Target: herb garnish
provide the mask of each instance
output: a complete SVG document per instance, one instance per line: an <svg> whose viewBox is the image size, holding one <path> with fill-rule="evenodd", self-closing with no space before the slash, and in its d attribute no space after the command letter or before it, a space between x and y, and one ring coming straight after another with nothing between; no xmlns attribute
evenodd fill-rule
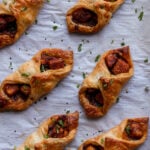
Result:
<svg viewBox="0 0 150 150"><path fill-rule="evenodd" d="M13 69L12 64L12 62L10 62L9 67L11 69Z"/></svg>
<svg viewBox="0 0 150 150"><path fill-rule="evenodd" d="M142 21L144 15L144 11L142 10L139 15L138 17L139 21Z"/></svg>
<svg viewBox="0 0 150 150"><path fill-rule="evenodd" d="M144 61L144 63L148 63L148 59L147 57Z"/></svg>
<svg viewBox="0 0 150 150"><path fill-rule="evenodd" d="M30 150L30 148L26 146L25 145L24 150Z"/></svg>
<svg viewBox="0 0 150 150"><path fill-rule="evenodd" d="M26 11L27 9L27 7L25 6L21 8L21 11Z"/></svg>
<svg viewBox="0 0 150 150"><path fill-rule="evenodd" d="M118 103L120 99L119 96L118 98L117 96L116 103Z"/></svg>
<svg viewBox="0 0 150 150"><path fill-rule="evenodd" d="M18 147L14 146L14 150L18 149L16 148Z"/></svg>
<svg viewBox="0 0 150 150"><path fill-rule="evenodd" d="M57 30L58 26L53 26L53 29L54 31Z"/></svg>
<svg viewBox="0 0 150 150"><path fill-rule="evenodd" d="M81 87L80 86L80 84L77 84L77 88Z"/></svg>
<svg viewBox="0 0 150 150"><path fill-rule="evenodd" d="M132 4L133 3L137 0L132 0Z"/></svg>
<svg viewBox="0 0 150 150"><path fill-rule="evenodd" d="M22 73L21 75L24 77L29 77L30 75L30 73Z"/></svg>
<svg viewBox="0 0 150 150"><path fill-rule="evenodd" d="M35 24L39 23L38 22L37 18L35 21Z"/></svg>
<svg viewBox="0 0 150 150"><path fill-rule="evenodd" d="M147 86L144 88L145 92L149 92L149 87Z"/></svg>
<svg viewBox="0 0 150 150"><path fill-rule="evenodd" d="M41 64L40 71L42 72L46 71L45 68L43 64Z"/></svg>
<svg viewBox="0 0 150 150"><path fill-rule="evenodd" d="M47 0L47 2L50 2L50 0Z"/></svg>
<svg viewBox="0 0 150 150"><path fill-rule="evenodd" d="M5 0L3 0L3 4L6 5L7 5L7 1Z"/></svg>
<svg viewBox="0 0 150 150"><path fill-rule="evenodd" d="M59 120L58 122L60 126L61 125L63 127L64 127L64 123L63 120Z"/></svg>
<svg viewBox="0 0 150 150"><path fill-rule="evenodd" d="M121 46L125 46L125 43L123 42L122 41Z"/></svg>
<svg viewBox="0 0 150 150"><path fill-rule="evenodd" d="M112 45L114 42L114 40L112 40L111 43Z"/></svg>
<svg viewBox="0 0 150 150"><path fill-rule="evenodd" d="M99 60L100 56L101 55L97 55L95 59L95 63L96 62Z"/></svg>
<svg viewBox="0 0 150 150"><path fill-rule="evenodd" d="M47 139L50 137L47 135L43 135L44 138Z"/></svg>
<svg viewBox="0 0 150 150"><path fill-rule="evenodd" d="M102 137L101 142L101 144L104 144L104 139Z"/></svg>
<svg viewBox="0 0 150 150"><path fill-rule="evenodd" d="M80 52L82 50L82 46L81 42L78 46L78 51Z"/></svg>
<svg viewBox="0 0 150 150"><path fill-rule="evenodd" d="M83 76L84 79L86 77L86 75L83 71L82 77Z"/></svg>
<svg viewBox="0 0 150 150"><path fill-rule="evenodd" d="M68 110L67 109L66 114L69 114L70 112L70 110Z"/></svg>
<svg viewBox="0 0 150 150"><path fill-rule="evenodd" d="M129 135L131 130L129 125L127 125L125 129L126 133Z"/></svg>

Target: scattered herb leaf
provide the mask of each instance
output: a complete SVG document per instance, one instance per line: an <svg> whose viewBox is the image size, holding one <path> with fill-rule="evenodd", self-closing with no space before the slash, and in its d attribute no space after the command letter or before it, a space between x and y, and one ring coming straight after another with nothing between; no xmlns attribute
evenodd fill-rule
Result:
<svg viewBox="0 0 150 150"><path fill-rule="evenodd" d="M39 23L38 22L37 18L35 21L35 24Z"/></svg>
<svg viewBox="0 0 150 150"><path fill-rule="evenodd" d="M53 29L54 31L58 29L58 26L53 26Z"/></svg>
<svg viewBox="0 0 150 150"><path fill-rule="evenodd" d="M17 148L18 147L14 146L14 150L17 150Z"/></svg>
<svg viewBox="0 0 150 150"><path fill-rule="evenodd" d="M138 17L139 21L142 21L144 14L144 13L145 12L141 11Z"/></svg>
<svg viewBox="0 0 150 150"><path fill-rule="evenodd" d="M24 77L29 77L30 75L30 73L22 73L21 75Z"/></svg>
<svg viewBox="0 0 150 150"><path fill-rule="evenodd" d="M129 135L131 130L129 125L127 125L125 129L126 133Z"/></svg>
<svg viewBox="0 0 150 150"><path fill-rule="evenodd" d="M25 6L21 8L21 11L26 11L27 9L27 7Z"/></svg>
<svg viewBox="0 0 150 150"><path fill-rule="evenodd" d="M104 139L102 137L101 142L101 144L104 144Z"/></svg>
<svg viewBox="0 0 150 150"><path fill-rule="evenodd" d="M59 120L58 122L60 126L61 125L63 127L64 127L64 123L63 120Z"/></svg>
<svg viewBox="0 0 150 150"><path fill-rule="evenodd" d="M42 136L46 139L48 139L50 137L47 135Z"/></svg>
<svg viewBox="0 0 150 150"><path fill-rule="evenodd" d="M125 46L125 43L123 42L122 41L121 46Z"/></svg>
<svg viewBox="0 0 150 150"><path fill-rule="evenodd" d="M80 84L77 84L77 88L81 87L80 86Z"/></svg>
<svg viewBox="0 0 150 150"><path fill-rule="evenodd" d="M46 71L45 68L43 64L41 64L40 71L42 72Z"/></svg>
<svg viewBox="0 0 150 150"><path fill-rule="evenodd" d="M105 84L104 82L103 87L105 90L108 86L108 84L106 83Z"/></svg>
<svg viewBox="0 0 150 150"><path fill-rule="evenodd" d="M149 87L147 85L144 90L146 91L144 92L149 92Z"/></svg>
<svg viewBox="0 0 150 150"><path fill-rule="evenodd" d="M114 40L112 40L111 43L112 45L114 42Z"/></svg>
<svg viewBox="0 0 150 150"><path fill-rule="evenodd" d="M2 1L4 5L7 5L7 0L4 0Z"/></svg>
<svg viewBox="0 0 150 150"><path fill-rule="evenodd" d="M82 46L81 42L78 46L78 51L80 52L82 50Z"/></svg>
<svg viewBox="0 0 150 150"><path fill-rule="evenodd" d="M70 112L70 110L68 110L67 109L66 114L69 114Z"/></svg>
<svg viewBox="0 0 150 150"><path fill-rule="evenodd" d="M132 0L132 4L133 3L137 0Z"/></svg>
<svg viewBox="0 0 150 150"><path fill-rule="evenodd" d="M118 98L117 96L116 103L118 103L120 99L119 96Z"/></svg>
<svg viewBox="0 0 150 150"><path fill-rule="evenodd" d="M95 59L95 63L96 62L99 60L100 56L101 55L97 55Z"/></svg>
<svg viewBox="0 0 150 150"><path fill-rule="evenodd" d="M147 57L144 61L144 63L148 63L148 59Z"/></svg>
<svg viewBox="0 0 150 150"><path fill-rule="evenodd" d="M25 145L24 150L30 150L30 148L26 146Z"/></svg>
<svg viewBox="0 0 150 150"><path fill-rule="evenodd" d="M86 75L83 71L82 77L83 76L84 79L86 77Z"/></svg>

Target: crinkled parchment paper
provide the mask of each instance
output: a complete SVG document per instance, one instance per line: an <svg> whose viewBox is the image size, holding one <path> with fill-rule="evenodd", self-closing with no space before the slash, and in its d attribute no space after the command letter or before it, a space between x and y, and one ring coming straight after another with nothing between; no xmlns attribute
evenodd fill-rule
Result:
<svg viewBox="0 0 150 150"><path fill-rule="evenodd" d="M68 49L74 51L74 67L72 72L53 90L47 95L46 94L47 99L43 97L37 104L33 104L30 108L22 112L8 112L0 113L0 150L12 150L16 144L16 146L21 144L29 134L36 130L39 124L48 117L54 114L60 114L65 113L69 109L71 113L77 109L80 113L80 117L78 131L76 137L70 145L68 145L66 149L76 150L78 146L82 143L82 141L97 135L101 132L104 132L118 124L124 119L130 117L135 117L150 116L150 91L145 90L145 86L150 88L150 10L150 5L148 0L143 0L141 1L137 0L133 3L131 0L127 0L113 16L110 22L102 31L92 35L86 35L70 34L68 33L65 19L66 12L78 1L75 0L51 0L51 2L45 2L44 6L41 10L37 18L37 24L32 25L22 37L14 44L0 50L0 58L1 62L0 73L0 81L2 81L6 76L14 71L23 63L31 58L39 50L46 47ZM101 54L107 50L114 48L120 47L123 43L130 46L132 56L135 68L135 73L131 80L126 85L120 94L120 98L118 103L116 103L104 117L94 120L87 119L78 100L78 86L83 82L83 73L90 73L95 65L95 59L98 54ZM149 131L148 139L138 150L148 150L150 145L150 133ZM143 10L144 14L143 18L140 22L138 17ZM82 43L81 52L78 51L78 46ZM148 64L143 61L148 58L149 60ZM57 30L53 30L54 25L58 27Z"/></svg>

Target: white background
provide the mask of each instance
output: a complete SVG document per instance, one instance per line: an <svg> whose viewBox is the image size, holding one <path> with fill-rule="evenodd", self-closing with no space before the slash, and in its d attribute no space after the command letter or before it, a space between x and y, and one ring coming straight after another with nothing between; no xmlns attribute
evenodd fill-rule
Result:
<svg viewBox="0 0 150 150"><path fill-rule="evenodd" d="M141 0L143 1L136 0L133 4L130 0L126 0L119 10L114 15L110 22L102 31L92 35L69 34L67 30L65 18L66 13L76 2L76 0L52 0L49 2L45 2L44 6L41 10L37 19L38 23L31 26L27 31L27 35L24 34L16 43L11 46L1 49L0 54L1 65L0 70L0 82L9 74L16 70L18 66L31 58L39 50L46 47L68 49L74 51L74 67L72 72L53 90L46 96L48 100L41 99L37 104L33 104L30 108L22 112L8 112L0 113L0 150L12 150L16 144L16 146L21 144L29 134L36 130L38 126L41 122L54 114L59 114L66 113L67 109L72 112L76 110L80 111L80 116L78 132L74 141L66 149L76 150L83 140L90 138L99 134L99 131L106 131L118 124L124 119L130 117L135 117L150 116L150 92L145 92L145 88L146 86L150 88L150 7L149 0ZM135 74L124 88L120 94L120 99L118 103L114 105L104 117L94 120L87 119L78 100L78 90L77 85L82 83L83 79L82 73L90 73L95 65L95 57L99 54L101 54L105 51L114 48L121 47L122 42L130 46L132 56L135 68ZM149 150L150 133L149 131L148 139L138 150ZM142 21L139 21L138 17L142 9L143 6L144 16ZM78 53L78 45L82 43L82 51ZM145 58L149 58L149 63L144 63ZM54 31L52 26L58 26L58 29ZM13 70L9 68L11 61L12 63ZM137 9L137 13L135 13L135 9Z"/></svg>

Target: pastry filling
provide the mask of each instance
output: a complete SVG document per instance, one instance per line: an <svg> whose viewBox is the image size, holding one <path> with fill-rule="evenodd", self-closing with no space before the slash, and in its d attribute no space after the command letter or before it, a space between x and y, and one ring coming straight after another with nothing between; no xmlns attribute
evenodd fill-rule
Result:
<svg viewBox="0 0 150 150"><path fill-rule="evenodd" d="M75 22L75 23L84 25L93 27L94 25L95 27L98 22L98 19L97 14L90 10L85 8L79 8L81 9L77 9L77 10L73 12L72 17L73 22Z"/></svg>
<svg viewBox="0 0 150 150"><path fill-rule="evenodd" d="M85 95L86 93L86 97L92 105L99 107L102 107L104 104L103 97L100 91L100 90L92 88L88 88L90 89L87 89Z"/></svg>
<svg viewBox="0 0 150 150"><path fill-rule="evenodd" d="M48 136L54 138L62 138L68 135L69 133L69 124L67 116L63 115L61 116L59 116L55 121L54 119L54 123L50 126L49 127L48 132Z"/></svg>
<svg viewBox="0 0 150 150"><path fill-rule="evenodd" d="M144 133L143 132L141 125L137 122L129 122L126 127L125 130L126 134L128 137L129 138L133 140L137 140L141 139Z"/></svg>
<svg viewBox="0 0 150 150"><path fill-rule="evenodd" d="M3 108L7 103L7 101L0 97L0 108Z"/></svg>
<svg viewBox="0 0 150 150"><path fill-rule="evenodd" d="M61 57L51 56L44 52L41 54L41 64L40 68L41 72L48 71L46 70L54 69L52 70L63 68L65 66L65 62L64 61Z"/></svg>
<svg viewBox="0 0 150 150"><path fill-rule="evenodd" d="M105 61L108 68L111 73L115 75L122 73L126 73L129 72L130 66L126 60L122 57L118 54L120 53L111 53L113 54L108 54L110 55L106 56Z"/></svg>
<svg viewBox="0 0 150 150"><path fill-rule="evenodd" d="M77 128L78 124L78 120L77 117L73 116L69 115L71 116L65 115L60 115L62 116L57 116L53 118L52 119L53 122L50 126L49 124L47 136L53 138L63 138L69 135L69 132L74 129Z"/></svg>
<svg viewBox="0 0 150 150"><path fill-rule="evenodd" d="M30 85L24 84L6 84L4 87L4 91L7 95L7 96L13 100L18 101L16 100L21 100L26 101L29 96L31 92L31 88Z"/></svg>
<svg viewBox="0 0 150 150"><path fill-rule="evenodd" d="M83 149L84 150L103 150L105 149L101 147L101 146L89 144L90 145L86 145Z"/></svg>
<svg viewBox="0 0 150 150"><path fill-rule="evenodd" d="M14 37L17 31L17 27L16 18L14 16L8 15L2 15L4 14L0 15L0 35L3 34L11 36L9 37Z"/></svg>

